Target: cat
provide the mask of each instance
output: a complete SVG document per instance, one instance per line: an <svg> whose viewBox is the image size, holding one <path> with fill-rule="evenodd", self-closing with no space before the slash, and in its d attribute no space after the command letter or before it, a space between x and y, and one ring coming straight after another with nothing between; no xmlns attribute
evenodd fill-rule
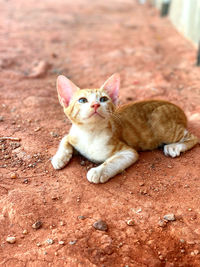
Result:
<svg viewBox="0 0 200 267"><path fill-rule="evenodd" d="M89 182L96 183L104 183L117 174L121 172L138 160L138 151L153 150L164 144L164 154L167 156L176 157L195 146L198 142L198 138L186 130L187 120L185 115L181 108L169 102L162 100L151 100L135 102L117 107L118 93L120 85L120 76L116 73L111 76L99 89L80 89L73 83L63 75L58 76L57 81L57 85L58 97L66 115L72 124L68 135L64 136L60 143L58 150L51 160L52 164L55 169L61 169L70 161L74 149L91 161L100 165L90 169L87 173L87 178Z"/></svg>

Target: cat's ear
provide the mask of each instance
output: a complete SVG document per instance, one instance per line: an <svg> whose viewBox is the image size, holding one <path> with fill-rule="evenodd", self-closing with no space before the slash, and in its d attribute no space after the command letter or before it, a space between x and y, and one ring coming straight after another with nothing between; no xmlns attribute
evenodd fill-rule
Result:
<svg viewBox="0 0 200 267"><path fill-rule="evenodd" d="M79 88L67 78L65 76L61 75L59 75L57 79L57 87L58 97L61 105L65 108L69 105L69 103L73 95Z"/></svg>
<svg viewBox="0 0 200 267"><path fill-rule="evenodd" d="M101 87L100 89L104 90L110 97L114 103L115 104L117 103L118 95L120 84L120 75L117 73L114 74L108 79L106 81Z"/></svg>

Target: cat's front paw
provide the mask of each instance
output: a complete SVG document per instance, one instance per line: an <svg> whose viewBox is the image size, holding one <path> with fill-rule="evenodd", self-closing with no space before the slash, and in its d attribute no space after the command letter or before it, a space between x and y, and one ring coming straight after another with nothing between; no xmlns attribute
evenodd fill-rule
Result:
<svg viewBox="0 0 200 267"><path fill-rule="evenodd" d="M164 153L166 156L170 156L174 158L175 157L180 156L180 153L184 151L185 151L185 145L180 143L176 143L172 144L169 144L164 146Z"/></svg>
<svg viewBox="0 0 200 267"><path fill-rule="evenodd" d="M55 154L51 160L51 162L53 166L53 168L59 170L57 169L62 169L69 161L71 157L72 156L67 155L69 156L64 155L66 156L60 156L56 154L56 156Z"/></svg>
<svg viewBox="0 0 200 267"><path fill-rule="evenodd" d="M105 172L103 167L101 165L95 168L90 169L87 174L87 178L89 182L98 184L99 183L103 183L107 182L110 178Z"/></svg>

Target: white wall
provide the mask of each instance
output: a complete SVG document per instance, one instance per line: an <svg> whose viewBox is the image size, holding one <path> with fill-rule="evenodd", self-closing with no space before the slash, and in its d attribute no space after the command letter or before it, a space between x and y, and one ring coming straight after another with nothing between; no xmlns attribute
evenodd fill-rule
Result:
<svg viewBox="0 0 200 267"><path fill-rule="evenodd" d="M175 27L187 38L188 38L197 45L200 40L200 0L171 0L170 10L169 14L169 18ZM167 0L150 0L157 8L161 9L162 3L162 2Z"/></svg>
<svg viewBox="0 0 200 267"><path fill-rule="evenodd" d="M170 10L169 17L172 22L177 28L178 30L184 34L187 38L191 39L194 43L198 44L198 41L200 41L200 0L172 0Z"/></svg>

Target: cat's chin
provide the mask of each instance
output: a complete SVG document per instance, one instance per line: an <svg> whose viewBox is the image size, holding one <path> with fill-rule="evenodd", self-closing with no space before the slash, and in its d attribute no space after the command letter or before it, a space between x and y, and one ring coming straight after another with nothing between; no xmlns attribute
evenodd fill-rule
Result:
<svg viewBox="0 0 200 267"><path fill-rule="evenodd" d="M103 118L99 116L94 116L92 117L87 120L85 120L86 124L99 124L100 123L101 124L106 121L105 118Z"/></svg>
<svg viewBox="0 0 200 267"><path fill-rule="evenodd" d="M83 124L88 125L88 124L91 125L99 124L100 125L104 125L104 123L107 123L108 119L109 118L102 116L104 115L98 114L93 114L93 115L88 117L83 120L82 121Z"/></svg>
<svg viewBox="0 0 200 267"><path fill-rule="evenodd" d="M95 117L101 117L99 118L105 119L105 117L98 112L93 112L92 114L88 116L88 120L89 119L93 117L97 118Z"/></svg>

